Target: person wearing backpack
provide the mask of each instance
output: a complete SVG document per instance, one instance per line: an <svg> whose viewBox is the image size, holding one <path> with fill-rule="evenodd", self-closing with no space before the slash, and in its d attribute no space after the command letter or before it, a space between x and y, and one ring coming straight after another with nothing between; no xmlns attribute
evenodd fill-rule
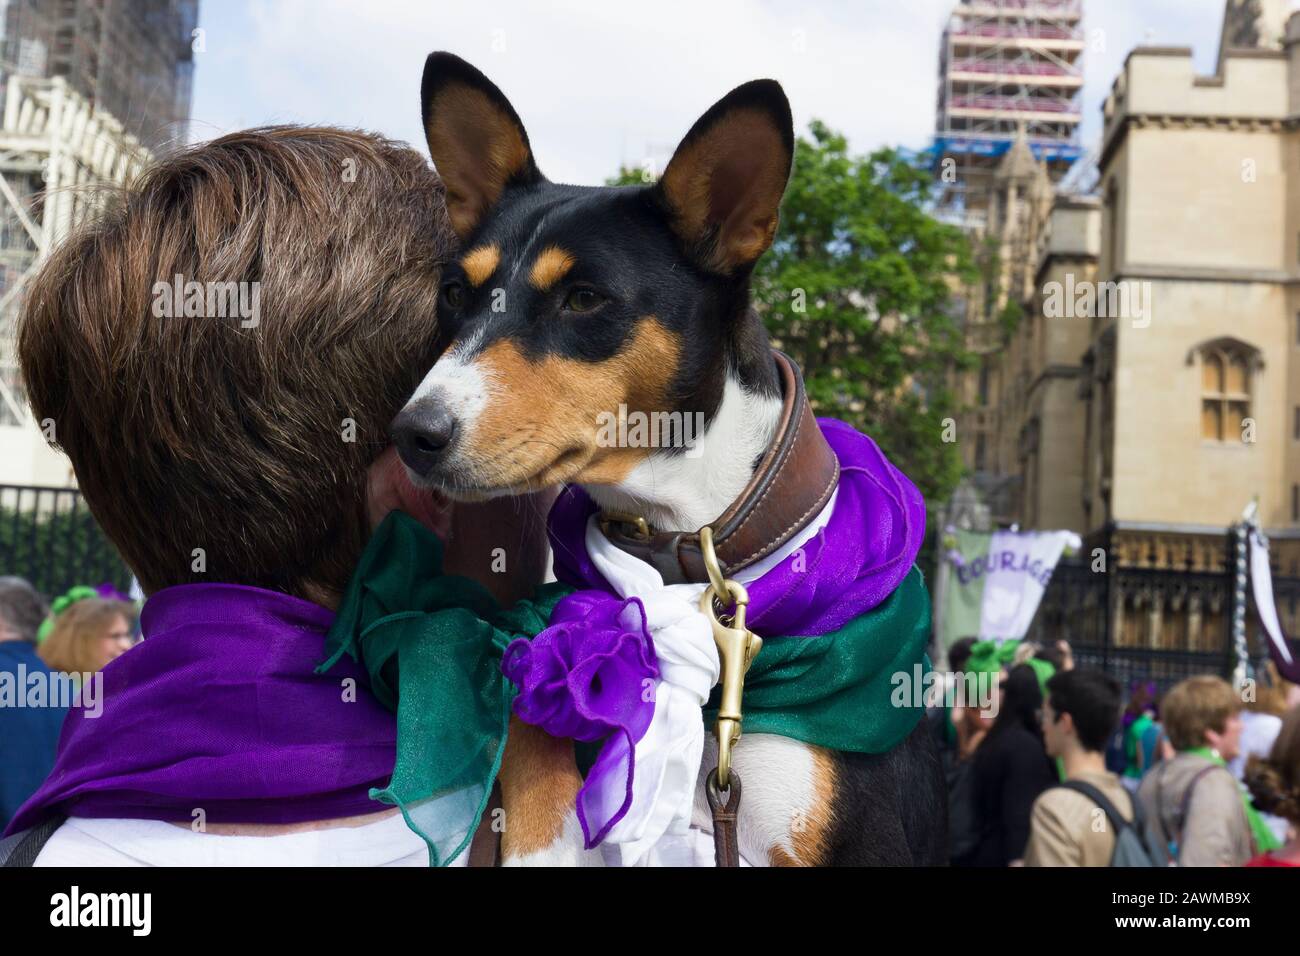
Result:
<svg viewBox="0 0 1300 956"><path fill-rule="evenodd" d="M1176 755L1159 763L1143 778L1137 798L1147 822L1149 846L1159 863L1183 866L1241 866L1255 854L1256 848L1269 849L1277 843L1226 765L1240 750L1242 701L1227 681L1213 675L1200 675L1180 682L1166 694L1160 707L1165 729Z"/></svg>
<svg viewBox="0 0 1300 956"><path fill-rule="evenodd" d="M1136 809L1119 776L1106 769L1105 750L1119 723L1122 693L1119 682L1094 668L1079 667L1055 674L1048 682L1041 721L1046 752L1064 766L1065 782L1041 793L1031 811L1029 839L1024 858L1025 866L1069 866L1152 865L1141 849L1140 830L1134 828ZM1117 861L1117 835L1128 834L1123 861Z"/></svg>

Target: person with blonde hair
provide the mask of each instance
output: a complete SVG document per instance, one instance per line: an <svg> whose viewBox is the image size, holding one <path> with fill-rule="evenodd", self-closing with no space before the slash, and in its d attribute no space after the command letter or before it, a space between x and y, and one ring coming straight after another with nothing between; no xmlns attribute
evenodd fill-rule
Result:
<svg viewBox="0 0 1300 956"><path fill-rule="evenodd" d="M134 642L135 607L123 601L96 597L88 597L76 601L55 615L51 629L38 649L38 654L51 670L59 671L76 678L97 672L130 648Z"/></svg>
<svg viewBox="0 0 1300 956"><path fill-rule="evenodd" d="M1256 854L1257 842L1273 838L1241 791L1225 763L1237 756L1240 748L1242 702L1229 684L1219 676L1201 675L1180 682L1166 694L1160 706L1166 734L1176 753L1145 775L1138 790L1138 800L1149 828L1147 844L1158 862L1189 866L1240 866Z"/></svg>
<svg viewBox="0 0 1300 956"><path fill-rule="evenodd" d="M1256 805L1261 811L1286 820L1290 826L1286 843L1279 849L1261 854L1250 861L1247 866L1283 866L1300 867L1300 708L1294 708L1282 719L1282 727L1267 758L1253 756L1248 760L1245 778Z"/></svg>

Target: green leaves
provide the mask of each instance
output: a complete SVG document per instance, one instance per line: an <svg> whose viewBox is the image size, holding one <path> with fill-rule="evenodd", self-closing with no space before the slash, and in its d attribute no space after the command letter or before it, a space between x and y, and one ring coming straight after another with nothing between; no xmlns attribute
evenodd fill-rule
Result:
<svg viewBox="0 0 1300 956"><path fill-rule="evenodd" d="M971 247L961 230L934 220L926 210L933 187L933 174L888 148L863 157L850 154L844 137L815 120L797 144L795 167L782 209L781 225L772 249L759 263L754 278L755 301L776 344L801 364L818 413L842 418L873 437L933 502L947 496L961 476L961 462L955 443L942 442L943 420L956 414L957 404L946 383L947 371L968 361L951 289L977 279Z"/></svg>

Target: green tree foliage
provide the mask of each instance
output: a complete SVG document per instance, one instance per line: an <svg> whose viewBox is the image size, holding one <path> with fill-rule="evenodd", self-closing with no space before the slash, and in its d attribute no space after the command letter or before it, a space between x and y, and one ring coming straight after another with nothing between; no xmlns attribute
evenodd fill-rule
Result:
<svg viewBox="0 0 1300 956"><path fill-rule="evenodd" d="M861 157L850 153L845 138L817 120L797 142L794 169L782 208L781 224L771 250L760 260L754 275L754 300L775 343L801 366L817 413L840 418L872 436L933 504L947 497L963 474L956 442L943 442L945 420L955 416L958 405L946 382L951 369L969 364L953 289L979 279L969 241L959 228L938 222L926 212L934 185L933 174L888 148ZM623 168L610 185L643 184L643 170Z"/></svg>

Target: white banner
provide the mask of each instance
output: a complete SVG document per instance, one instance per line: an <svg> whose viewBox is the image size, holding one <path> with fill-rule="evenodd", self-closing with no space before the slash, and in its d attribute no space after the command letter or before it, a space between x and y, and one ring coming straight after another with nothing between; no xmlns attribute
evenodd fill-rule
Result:
<svg viewBox="0 0 1300 956"><path fill-rule="evenodd" d="M1280 671L1284 672L1289 668L1295 668L1296 663L1288 641L1283 633L1276 609L1273 591L1267 539L1256 529L1252 528L1249 533L1250 551L1250 572L1257 611L1262 625L1273 646L1275 659Z"/></svg>
<svg viewBox="0 0 1300 956"><path fill-rule="evenodd" d="M1079 536L1070 531L1024 532L999 531L993 534L983 573L985 578L981 607L980 635L981 639L1018 640L1025 636L1053 572L1063 552L1068 547L1076 550L1082 545Z"/></svg>

